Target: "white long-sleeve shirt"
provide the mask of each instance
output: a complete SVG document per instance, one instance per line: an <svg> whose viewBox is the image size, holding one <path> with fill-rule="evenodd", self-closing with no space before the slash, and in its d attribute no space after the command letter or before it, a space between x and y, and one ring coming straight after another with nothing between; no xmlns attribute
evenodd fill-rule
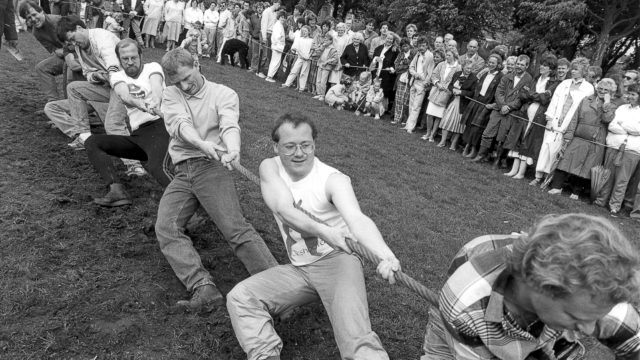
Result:
<svg viewBox="0 0 640 360"><path fill-rule="evenodd" d="M184 27L189 30L193 28L193 23L194 25L196 21L198 21L203 24L204 19L204 15L202 11L201 10L197 8L190 7L184 10L184 20L185 24Z"/></svg>
<svg viewBox="0 0 640 360"><path fill-rule="evenodd" d="M285 46L286 36L283 24L279 20L273 25L273 30L271 36L271 46L272 50L283 51Z"/></svg>
<svg viewBox="0 0 640 360"><path fill-rule="evenodd" d="M295 50L297 55L304 59L309 59L310 57L311 49L314 41L315 40L311 38L307 38L299 37L294 40L291 50Z"/></svg>
<svg viewBox="0 0 640 360"><path fill-rule="evenodd" d="M610 123L608 128L609 132L606 139L606 144L611 147L618 148L627 140L626 150L630 150L640 154L640 135L631 135L630 132L634 134L640 134L640 106L631 107L628 103L616 108L614 120Z"/></svg>
<svg viewBox="0 0 640 360"><path fill-rule="evenodd" d="M277 21L277 15L275 11L272 6L265 9L262 14L261 23L261 31L263 39L267 39L267 33L273 31L274 26Z"/></svg>
<svg viewBox="0 0 640 360"><path fill-rule="evenodd" d="M207 28L216 28L219 21L220 16L218 11L216 10L207 9L204 13L204 27Z"/></svg>

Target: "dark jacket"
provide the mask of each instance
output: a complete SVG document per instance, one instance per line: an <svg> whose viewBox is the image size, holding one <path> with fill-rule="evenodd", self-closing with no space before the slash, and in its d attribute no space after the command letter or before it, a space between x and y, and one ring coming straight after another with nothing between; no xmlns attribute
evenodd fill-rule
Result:
<svg viewBox="0 0 640 360"><path fill-rule="evenodd" d="M353 77L366 70L367 69L362 69L350 67L344 67L344 64L349 64L350 66L365 67L369 65L370 61L368 54L368 50L366 46L361 43L357 52L352 44L347 45L344 50L342 56L340 57L340 61L343 66L343 70L344 74Z"/></svg>
<svg viewBox="0 0 640 360"><path fill-rule="evenodd" d="M496 90L495 97L495 101L499 109L506 105L513 111L520 109L522 105L520 95L520 91L525 87L530 88L533 80L530 74L525 71L522 77L515 87L513 85L514 83L515 73L508 74L503 77L502 78Z"/></svg>
<svg viewBox="0 0 640 360"><path fill-rule="evenodd" d="M258 40L260 39L261 29L261 22L260 15L256 13L253 13L249 20L249 30L250 34L253 39Z"/></svg>
<svg viewBox="0 0 640 360"><path fill-rule="evenodd" d="M125 13L128 13L132 11L132 10L136 12L137 15L142 16L144 15L144 10L143 5L144 7L144 1L142 0L137 0L135 7L135 9L131 9L131 4L132 0L123 0L123 9Z"/></svg>
<svg viewBox="0 0 640 360"><path fill-rule="evenodd" d="M460 81L460 88L461 92L460 97L460 102L459 111L462 115L469 102L468 98L473 96L475 87L477 82L477 78L475 74L471 73L467 76L463 74L463 71L459 71L454 74L451 82L449 84L448 89L451 93L454 88L454 84L458 81ZM449 103L453 101L453 97L450 97Z"/></svg>
<svg viewBox="0 0 640 360"><path fill-rule="evenodd" d="M462 123L468 126L472 124L483 128L486 126L491 110L480 104L473 102L465 109L462 118ZM484 104L489 104L494 103L496 89L502 78L504 76L499 70L493 79L484 95L480 95L484 81L489 73L486 73L477 81L472 98Z"/></svg>

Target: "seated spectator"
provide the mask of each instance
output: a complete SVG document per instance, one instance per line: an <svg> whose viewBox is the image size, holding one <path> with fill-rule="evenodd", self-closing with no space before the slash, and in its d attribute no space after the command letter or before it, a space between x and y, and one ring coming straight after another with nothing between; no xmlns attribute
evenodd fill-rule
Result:
<svg viewBox="0 0 640 360"><path fill-rule="evenodd" d="M316 49L321 54L317 62L316 93L315 99L322 101L324 101L324 97L326 92L326 86L331 70L339 63L339 57L337 51L333 45L333 37L330 32L327 32L324 37L324 41L321 45L321 48Z"/></svg>
<svg viewBox="0 0 640 360"><path fill-rule="evenodd" d="M32 0L28 0L20 3L19 10L20 16L26 19L33 29L32 33L36 39L50 54L47 58L37 63L35 67L39 80L40 89L45 95L48 102L59 100L58 87L55 77L59 75L68 76L63 71L65 60L74 61L72 54L69 58L63 44L56 35L56 28L62 16L45 14L43 10L38 4ZM75 23L82 27L86 27L79 17ZM80 74L70 76L75 79L82 79L81 73Z"/></svg>
<svg viewBox="0 0 640 360"><path fill-rule="evenodd" d="M522 108L528 120L524 127L522 135L522 140L515 150L509 152L508 156L514 158L511 171L503 175L523 180L527 167L532 165L538 158L544 135L546 123L545 113L548 105L556 88L559 83L555 78L554 74L557 66L557 61L556 57L552 55L548 55L541 61L539 71L540 74L530 88L524 89L520 94L523 104ZM538 184L540 180L533 180L532 185ZM535 178L541 178L543 174L538 174Z"/></svg>
<svg viewBox="0 0 640 360"><path fill-rule="evenodd" d="M291 308L316 301L322 301L329 316L341 359L389 360L388 356L375 332L371 329L361 260L352 254L344 239L349 236L365 246L381 260L377 268L378 273L391 283L395 282L394 273L400 270L400 264L371 219L362 213L348 176L320 161L314 154L317 132L313 123L302 115L286 114L278 119L272 133L277 156L263 161L260 166L260 174L262 194L266 204L273 212L289 256L291 264L281 265L253 276L236 285L227 297L227 306L235 334L248 359L279 359L282 348L282 341L273 327L273 317L281 316ZM328 225L320 224L295 207L296 203Z"/></svg>
<svg viewBox="0 0 640 360"><path fill-rule="evenodd" d="M456 72L448 86L448 90L452 95L443 116L440 126L442 130L442 137L437 147L442 147L446 146L448 135L452 134L450 150L456 151L459 140L461 135L465 130L464 126L461 122L461 116L469 101L467 98L473 96L474 91L477 80L472 71L473 67L473 63L471 59L467 59L461 62L462 71Z"/></svg>
<svg viewBox="0 0 640 360"><path fill-rule="evenodd" d="M228 60L231 66L235 66L235 59L236 53L239 60L241 69L249 69L249 64L248 53L249 49L248 45L243 41L239 39L230 39L225 42L223 48L222 47L221 65L225 65Z"/></svg>
<svg viewBox="0 0 640 360"><path fill-rule="evenodd" d="M362 33L355 33L352 38L352 43L346 46L340 58L340 61L343 67L344 74L351 77L357 77L361 72L365 71L370 62L367 48L363 43L363 37Z"/></svg>
<svg viewBox="0 0 640 360"><path fill-rule="evenodd" d="M604 166L611 170L611 176L602 193L598 195L594 204L604 207L607 202L612 215L617 215L620 211L630 178L640 162L640 107L639 102L640 86L633 84L626 89L630 102L617 108L613 120L609 124L606 142L607 147Z"/></svg>
<svg viewBox="0 0 640 360"><path fill-rule="evenodd" d="M88 81L76 81L68 84L67 89L71 117L75 122L75 129L68 131L76 134L74 140L68 145L74 149L83 149L85 140L91 135L91 131L88 116L88 102L108 102L109 106L104 121L105 132L110 135L130 135L126 123L127 111L121 99L114 92L111 76L121 70L118 57L115 52L116 45L121 40L105 29L84 29L78 25L82 23L78 18L64 17L59 21L57 28L57 35L61 41L67 41L75 45L76 52L82 67L83 74ZM140 176L147 174L138 160L122 159L128 169L128 174Z"/></svg>
<svg viewBox="0 0 640 360"><path fill-rule="evenodd" d="M466 145L462 156L473 160L477 155L483 133L489 120L490 114L495 104L495 93L502 77L502 58L499 54L493 53L488 57L487 64L487 69L477 82L473 96L473 101L469 103L462 116L461 120L461 124L465 125L465 130L462 137Z"/></svg>
<svg viewBox="0 0 640 360"><path fill-rule="evenodd" d="M115 93L125 105L128 114L129 126L132 132L130 136L116 135L93 135L86 140L85 146L89 160L109 188L109 192L103 197L93 199L95 203L102 206L113 207L128 205L132 202L123 185L119 180L111 156L144 161L150 173L164 188L170 183L171 177L166 168L167 152L169 137L162 120L160 108L164 86L164 75L160 64L155 62L142 64L142 49L133 39L125 39L120 41L115 48L122 70L112 75L110 80L113 84Z"/></svg>
<svg viewBox="0 0 640 360"><path fill-rule="evenodd" d="M410 93L409 88L410 75L408 71L411 63L416 53L416 50L412 48L411 43L409 38L403 38L400 42L400 52L395 61L393 71L396 76L394 110L394 119L390 122L393 124L397 124L405 121L408 116L408 109Z"/></svg>
<svg viewBox="0 0 640 360"><path fill-rule="evenodd" d="M428 98L429 102L426 110L427 118L427 132L421 139L426 140L433 143L441 119L444 113L445 108L451 96L448 87L455 73L461 70L458 60L459 56L456 50L447 49L445 52L445 60L436 66L431 77L432 87ZM406 132L412 133L411 129Z"/></svg>
<svg viewBox="0 0 640 360"><path fill-rule="evenodd" d="M615 352L617 359L637 358L640 353L640 317L632 304L640 295L638 282L640 266L637 250L616 226L606 219L584 214L564 214L544 217L526 233L510 235L489 235L474 239L460 250L451 263L449 275L440 294L440 307L431 307L421 360L466 359L578 359L584 356L584 346L581 342L594 337Z"/></svg>
<svg viewBox="0 0 640 360"><path fill-rule="evenodd" d="M555 91L545 114L547 122L542 144L536 167L536 179L540 180L539 175L544 174L548 174L564 142L562 134L565 132L581 102L581 100L594 94L594 87L584 79L587 74L589 63L588 59L580 57L575 59L571 63L571 78L563 81L558 86Z"/></svg>
<svg viewBox="0 0 640 360"><path fill-rule="evenodd" d="M560 160L554 173L549 194L560 194L565 181L570 180L571 198L577 200L579 196L579 181L590 180L592 168L603 163L605 152L605 147L599 144L604 144L606 139L608 126L614 118L616 107L611 101L611 93L616 83L612 79L604 78L596 85L596 94L583 99L563 136L564 141L559 153Z"/></svg>
<svg viewBox="0 0 640 360"><path fill-rule="evenodd" d="M285 87L291 87L296 78L298 78L298 91L301 92L306 88L311 62L311 53L314 40L310 36L310 26L304 25L301 29L300 36L294 40L291 50L297 56L296 60L286 81L282 86Z"/></svg>
<svg viewBox="0 0 640 360"><path fill-rule="evenodd" d="M184 49L176 49L163 56L161 63L168 84L173 84L164 90L161 108L166 128L170 136L169 153L175 168L175 176L166 189L159 204L155 230L161 250L177 277L192 295L190 300L179 301L177 305L193 312L207 312L224 303L224 298L215 284L212 276L204 266L190 238L185 233L185 226L198 207L203 207L250 274L258 273L277 264L261 237L243 216L230 170L232 162L240 160L239 98L237 94L229 88L206 80L199 70L191 55Z"/></svg>
<svg viewBox="0 0 640 360"><path fill-rule="evenodd" d="M283 11L279 11L276 16L277 20L273 27L273 30L271 36L271 49L272 53L267 76L265 80L269 82L275 82L274 78L281 64L281 61L285 45L286 36L284 27L284 23L286 19L286 13Z"/></svg>
<svg viewBox="0 0 640 360"><path fill-rule="evenodd" d="M375 119L380 119L381 116L386 112L388 104L388 99L384 95L384 90L382 87L382 81L379 77L373 80L373 83L367 94L366 98L365 107L365 116L374 116Z"/></svg>
<svg viewBox="0 0 640 360"><path fill-rule="evenodd" d="M417 52L409 66L408 72L410 77L409 84L410 88L409 93L408 114L406 124L404 129L408 131L413 131L416 125L428 86L430 87L433 70L435 66L434 56L428 48L427 39L425 36L420 36L417 41Z"/></svg>
<svg viewBox="0 0 640 360"><path fill-rule="evenodd" d="M344 76L341 82L331 87L328 91L324 99L325 103L332 107L336 106L336 109L341 110L349 103L349 95L351 91L352 81L348 76Z"/></svg>
<svg viewBox="0 0 640 360"><path fill-rule="evenodd" d="M365 71L360 73L358 80L353 86L354 88L350 95L350 102L354 105L355 109L355 115L358 116L365 110L366 98L369 91L372 85L371 76L370 72Z"/></svg>

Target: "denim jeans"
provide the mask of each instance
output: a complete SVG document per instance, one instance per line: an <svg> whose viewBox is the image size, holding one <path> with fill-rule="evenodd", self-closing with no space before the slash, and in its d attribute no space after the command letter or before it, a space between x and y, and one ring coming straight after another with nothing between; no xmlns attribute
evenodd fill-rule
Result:
<svg viewBox="0 0 640 360"><path fill-rule="evenodd" d="M186 224L198 207L202 206L214 222L237 256L250 274L255 274L278 264L262 239L251 225L247 222L242 214L231 173L217 161L210 161L204 158L191 158L176 164L174 178L166 189L160 202L155 230L161 250L179 279L190 292L197 283L203 281L212 281L211 275L203 266L200 258L190 239L185 233Z"/></svg>
<svg viewBox="0 0 640 360"><path fill-rule="evenodd" d="M282 265L270 269L239 283L227 296L227 307L236 336L241 346L247 354L248 360L257 360L279 355L282 348L282 341L275 331L272 318L300 306L314 301L321 300L328 314L342 359L367 360L385 360L389 359L376 333L372 331L369 317L367 297L361 261L355 256L335 251L315 262L304 266Z"/></svg>
<svg viewBox="0 0 640 360"><path fill-rule="evenodd" d="M93 84L86 81L75 81L67 85L68 100L70 108L71 117L76 123L74 128L68 131L77 134L90 132L90 127L88 117L88 102L109 102L108 110L104 121L104 125L106 133L112 135L129 135L129 131L126 124L127 112L123 103L111 88L105 86Z"/></svg>
<svg viewBox="0 0 640 360"><path fill-rule="evenodd" d="M40 89L46 96L48 102L58 100L60 99L58 92L58 88L55 77L63 73L63 67L65 60L54 54L36 64L35 69L40 82Z"/></svg>

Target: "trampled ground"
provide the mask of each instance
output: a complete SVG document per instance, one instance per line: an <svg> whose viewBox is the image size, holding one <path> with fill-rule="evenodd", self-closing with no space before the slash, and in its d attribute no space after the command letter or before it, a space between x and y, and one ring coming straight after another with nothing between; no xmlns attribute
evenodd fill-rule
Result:
<svg viewBox="0 0 640 360"><path fill-rule="evenodd" d="M206 316L176 313L170 309L175 302L188 296L158 249L152 229L161 188L149 179L125 180L135 202L130 208L108 209L93 206L91 197L104 194L105 188L83 153L67 149L68 138L45 126L45 117L33 114L44 105L32 67L47 54L29 35L21 35L21 48L27 60L17 64L5 50L0 53L0 213L0 359L241 359L245 357L234 337L225 308ZM449 259L466 242L479 235L523 230L542 214L578 211L607 216L605 210L564 197L552 197L522 181L509 180L487 166L464 162L459 154L430 145L383 122L331 110L306 95L301 95L234 68L215 65L206 59L203 63L206 78L232 87L240 94L244 165L255 171L261 159L273 155L268 137L273 117L284 111L301 110L316 120L320 130L317 151L319 157L350 175L363 210L375 220L406 272L436 291L442 283ZM399 286L390 287L374 275L374 267L368 263L366 270L372 324L393 359L419 359L429 306L417 296ZM339 359L328 320L319 304L307 306L293 319L276 325L285 343L283 359ZM194 241L224 294L248 275L210 222L195 229ZM274 222L255 185L236 173L237 185L245 215L261 234L280 262L287 259ZM626 218L616 220L630 237L638 242L639 224ZM144 52L144 61L158 61L164 52L157 50ZM609 356L592 347L589 359L603 359Z"/></svg>

